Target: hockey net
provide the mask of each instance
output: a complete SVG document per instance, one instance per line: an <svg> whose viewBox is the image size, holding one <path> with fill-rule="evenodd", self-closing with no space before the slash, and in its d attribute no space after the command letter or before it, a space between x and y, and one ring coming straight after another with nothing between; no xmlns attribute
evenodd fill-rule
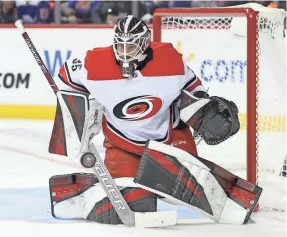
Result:
<svg viewBox="0 0 287 237"><path fill-rule="evenodd" d="M183 58L202 80L210 95L218 95L234 101L239 106L241 128L239 133L227 141L217 146L208 146L203 142L198 145L199 156L209 159L242 177L246 178L250 181L258 183L263 189L263 193L259 203L260 210L286 211L286 166L287 162L286 151L286 113L287 109L286 100L286 51L284 25L284 19L287 13L283 10L266 8L260 5L253 3L227 8L159 9L155 12L153 22L153 33L154 41L170 42L183 54Z"/></svg>

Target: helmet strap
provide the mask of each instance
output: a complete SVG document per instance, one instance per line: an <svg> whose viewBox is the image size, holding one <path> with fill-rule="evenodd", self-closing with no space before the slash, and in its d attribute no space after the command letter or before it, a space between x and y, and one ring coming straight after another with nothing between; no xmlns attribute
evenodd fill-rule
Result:
<svg viewBox="0 0 287 237"><path fill-rule="evenodd" d="M122 69L122 74L124 77L128 77L129 78L133 76L135 69L136 71L136 66L137 66L135 62L136 61L126 62L120 62L122 61L119 62Z"/></svg>
<svg viewBox="0 0 287 237"><path fill-rule="evenodd" d="M147 64L149 62L153 59L153 52L152 48L148 47L145 51L140 57L138 60L134 60L129 62L124 62L116 59L116 63L122 68L122 75L129 78L133 77L135 69L136 70L142 70Z"/></svg>

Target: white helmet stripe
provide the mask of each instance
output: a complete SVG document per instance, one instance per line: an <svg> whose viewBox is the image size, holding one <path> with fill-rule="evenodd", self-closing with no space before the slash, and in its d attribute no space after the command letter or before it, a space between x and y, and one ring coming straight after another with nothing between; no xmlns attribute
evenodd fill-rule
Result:
<svg viewBox="0 0 287 237"><path fill-rule="evenodd" d="M140 26L141 22L140 20L134 27L130 30L131 32L138 27L139 24ZM145 33L145 32L144 31L144 33Z"/></svg>
<svg viewBox="0 0 287 237"><path fill-rule="evenodd" d="M118 28L121 32L122 31L120 23L120 21L118 21Z"/></svg>
<svg viewBox="0 0 287 237"><path fill-rule="evenodd" d="M129 15L125 24L124 31L124 33L128 33L128 28L131 21L133 17L132 15Z"/></svg>

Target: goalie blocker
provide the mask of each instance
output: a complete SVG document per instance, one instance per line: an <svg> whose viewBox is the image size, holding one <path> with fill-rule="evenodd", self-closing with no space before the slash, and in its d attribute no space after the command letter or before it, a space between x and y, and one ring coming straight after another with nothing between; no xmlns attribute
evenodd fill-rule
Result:
<svg viewBox="0 0 287 237"><path fill-rule="evenodd" d="M157 211L157 195L163 198L162 200L173 204L186 206L198 210L210 218L218 222L236 224L245 224L249 219L252 212L256 206L262 191L260 187L236 176L215 164L202 158L194 156L184 151L174 147L153 141L150 141L146 146L145 150L141 158L140 164L135 178L117 178L115 181L120 190L131 209L136 212L152 212ZM57 218L76 218L85 219L101 223L114 224L118 224L122 223L96 178L91 174L84 174L76 173L59 176L53 176L50 180L51 206L53 216Z"/></svg>
<svg viewBox="0 0 287 237"><path fill-rule="evenodd" d="M79 155L88 151L88 144L92 134L96 135L100 132L103 109L101 105L94 99L89 97L89 95L76 92L64 91L59 91L56 93L57 99L57 103L55 119L49 146L49 152L53 154L68 156L72 159L74 158L78 159Z"/></svg>

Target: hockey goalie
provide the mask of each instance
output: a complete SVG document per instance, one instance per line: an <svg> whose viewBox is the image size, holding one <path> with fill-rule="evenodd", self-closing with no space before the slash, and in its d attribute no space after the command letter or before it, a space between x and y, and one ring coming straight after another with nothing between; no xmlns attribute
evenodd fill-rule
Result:
<svg viewBox="0 0 287 237"><path fill-rule="evenodd" d="M181 205L195 209L203 213L208 217L218 222L236 224L246 224L256 206L262 192L261 188L231 173L219 166L198 155L192 131L202 138L208 145L218 145L238 132L240 126L237 106L233 102L221 97L209 95L194 72L183 62L182 55L177 52L170 43L151 42L151 32L143 21L130 15L115 24L114 31L113 45L101 48L95 48L77 57L69 58L60 69L56 83L60 89L57 93L57 108L49 151L55 154L78 158L83 154L90 152L89 145L102 129L105 136L104 144L105 150L104 164L116 184L128 206L134 212L142 213L157 212L157 199L176 205ZM108 224L123 224L122 220L96 177L93 173L74 173L54 176L49 179L50 188L52 215L57 218L85 219L89 221Z"/></svg>

